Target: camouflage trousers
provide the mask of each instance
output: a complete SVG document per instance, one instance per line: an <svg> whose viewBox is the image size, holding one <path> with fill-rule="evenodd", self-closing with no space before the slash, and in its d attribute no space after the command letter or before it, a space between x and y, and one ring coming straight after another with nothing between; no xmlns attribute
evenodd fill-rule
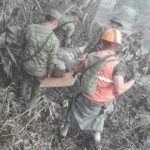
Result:
<svg viewBox="0 0 150 150"><path fill-rule="evenodd" d="M37 103L37 101L38 97L42 94L43 90L43 89L39 87L41 78L36 78L32 76L27 74L28 73L23 72L23 77L22 86L21 93L22 97L27 98L25 99L29 99L29 103L31 103L28 105L34 105L32 104Z"/></svg>
<svg viewBox="0 0 150 150"><path fill-rule="evenodd" d="M98 131L101 132L103 131L104 123L107 116L107 115L113 111L113 106L112 102L104 103L97 103L89 100L84 97L85 96L80 95L80 96L75 99L74 99L72 103L68 109L68 111L66 117L66 123L72 124L78 127L82 130Z"/></svg>

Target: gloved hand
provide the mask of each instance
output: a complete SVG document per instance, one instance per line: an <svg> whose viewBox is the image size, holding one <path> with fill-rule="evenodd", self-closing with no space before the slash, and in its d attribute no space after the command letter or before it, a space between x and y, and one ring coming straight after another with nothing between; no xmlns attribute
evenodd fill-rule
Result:
<svg viewBox="0 0 150 150"><path fill-rule="evenodd" d="M77 72L74 72L72 76L76 78L78 74Z"/></svg>
<svg viewBox="0 0 150 150"><path fill-rule="evenodd" d="M136 71L135 72L134 70L132 79L136 82L140 81L141 75L142 74Z"/></svg>

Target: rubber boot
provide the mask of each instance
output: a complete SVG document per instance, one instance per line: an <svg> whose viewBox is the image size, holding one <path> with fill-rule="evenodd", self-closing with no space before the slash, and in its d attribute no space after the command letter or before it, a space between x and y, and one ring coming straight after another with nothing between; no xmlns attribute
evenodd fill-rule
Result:
<svg viewBox="0 0 150 150"><path fill-rule="evenodd" d="M100 131L96 131L94 134L94 135L95 149L97 150L101 150L102 148L100 144L101 140L101 132Z"/></svg>
<svg viewBox="0 0 150 150"><path fill-rule="evenodd" d="M96 131L94 134L94 138L95 144L100 144L101 140L101 132L100 131Z"/></svg>
<svg viewBox="0 0 150 150"><path fill-rule="evenodd" d="M60 128L60 133L62 137L66 137L70 126L71 125L67 123Z"/></svg>

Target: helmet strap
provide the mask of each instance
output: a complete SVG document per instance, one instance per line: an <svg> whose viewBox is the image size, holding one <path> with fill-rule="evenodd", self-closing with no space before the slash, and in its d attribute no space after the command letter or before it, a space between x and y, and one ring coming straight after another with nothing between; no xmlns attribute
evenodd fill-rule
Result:
<svg viewBox="0 0 150 150"><path fill-rule="evenodd" d="M115 49L116 48L116 44L115 43L111 43L110 46L111 49Z"/></svg>

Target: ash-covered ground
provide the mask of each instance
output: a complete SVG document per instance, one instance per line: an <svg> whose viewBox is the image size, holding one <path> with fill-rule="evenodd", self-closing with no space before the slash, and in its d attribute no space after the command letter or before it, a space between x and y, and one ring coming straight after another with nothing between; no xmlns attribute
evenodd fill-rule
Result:
<svg viewBox="0 0 150 150"><path fill-rule="evenodd" d="M65 88L59 88L47 89L42 97L39 97L39 103L31 108L28 108L28 100L22 99L19 95L22 77L20 70L18 68L17 58L19 49L14 41L16 40L11 35L12 44L11 41L7 47L0 48L1 63L0 82L0 149L3 150L78 150L95 150L94 143L90 133L88 132L82 132L72 126L66 138L61 138L59 134L59 130L64 121L65 114L70 101L75 97L80 90L78 80L73 87ZM103 150L150 150L150 136L149 132L150 120L150 82L149 84L150 76L150 69L149 67L150 57L149 53L142 52L145 47L143 40L145 36L141 29L137 28L132 32L127 32L123 31L124 39L124 43L122 49L122 57L125 59L128 66L128 71L127 80L132 75L133 68L137 68L142 73L142 77L140 83L136 84L133 88L123 95L119 97L115 104L115 110L108 118L106 122L101 145ZM62 1L62 0L55 1L51 0L40 1L36 0L1 0L1 34L0 38L2 43L4 34L8 26L17 25L23 26L33 22L41 23L43 10L52 6L56 8L63 8L62 11L75 6L79 6L84 11L85 17L82 23L77 26L77 30L81 32L76 32L74 39L74 45L82 45L94 39L97 30L96 26L93 22L93 18L96 14L98 1L93 1L85 0L82 5L81 2L77 0L73 1L69 0ZM107 6L105 2L102 6ZM146 44L148 39L146 35Z"/></svg>

